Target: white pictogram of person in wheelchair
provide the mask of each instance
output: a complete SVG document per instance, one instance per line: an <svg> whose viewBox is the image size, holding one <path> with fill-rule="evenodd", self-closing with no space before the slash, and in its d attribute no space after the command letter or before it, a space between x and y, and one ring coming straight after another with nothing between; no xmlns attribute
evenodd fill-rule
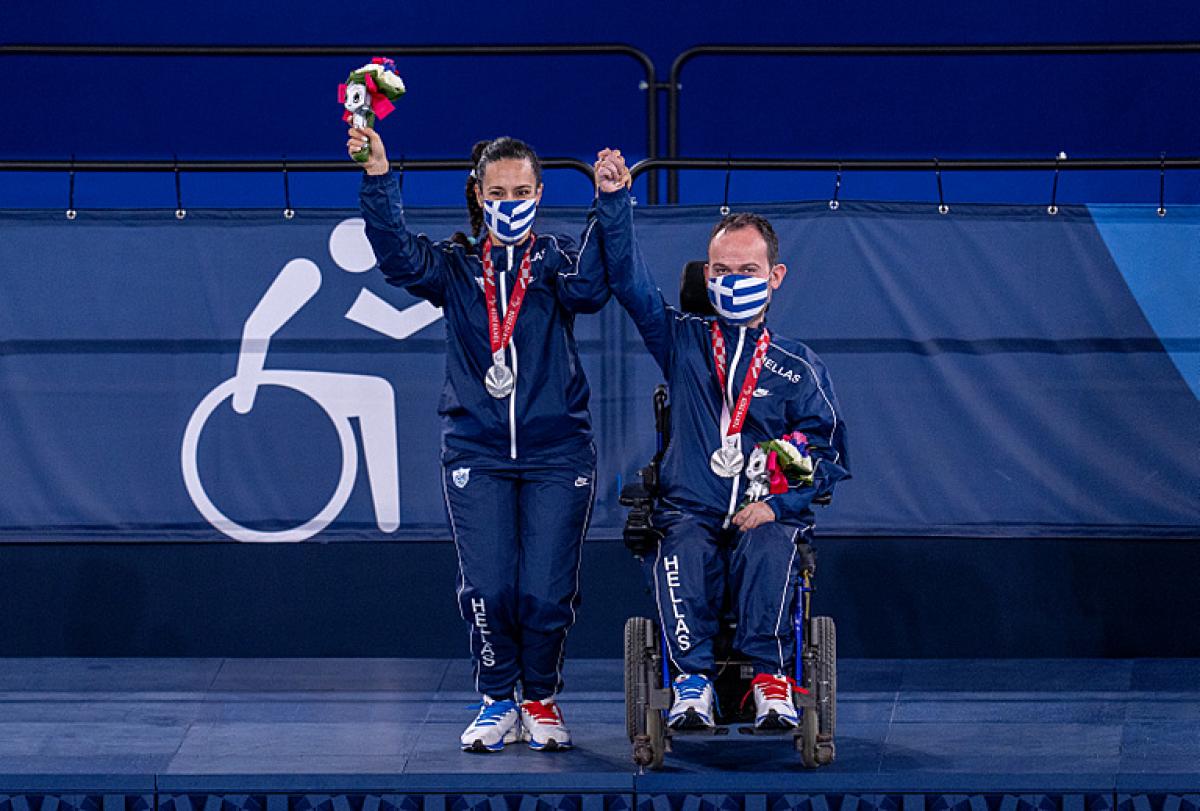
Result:
<svg viewBox="0 0 1200 811"><path fill-rule="evenodd" d="M372 375L264 368L272 337L318 292L322 273L314 262L299 257L288 262L278 274L244 323L236 373L215 387L198 404L187 423L181 448L181 467L186 488L196 508L213 527L235 540L246 542L294 542L306 540L326 528L344 509L357 478L358 451L350 419L358 419L376 523L383 533L397 530L400 520L394 389L386 379ZM336 430L341 450L341 470L332 496L314 516L296 527L280 530L258 530L235 522L217 507L201 482L198 464L198 444L204 425L224 400L231 399L234 412L244 415L252 411L260 387L275 386L290 389L309 397L326 413ZM401 341L440 318L442 310L424 301L401 311L364 288L344 317ZM336 265L347 272L360 273L373 269L376 260L366 239L362 219L354 218L339 223L331 234L328 247Z"/></svg>

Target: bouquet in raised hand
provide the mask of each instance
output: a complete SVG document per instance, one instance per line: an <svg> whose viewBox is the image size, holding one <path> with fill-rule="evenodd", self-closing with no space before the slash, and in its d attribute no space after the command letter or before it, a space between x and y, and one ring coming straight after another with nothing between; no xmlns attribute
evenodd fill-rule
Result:
<svg viewBox="0 0 1200 811"><path fill-rule="evenodd" d="M393 60L376 56L372 62L350 73L345 83L339 85L338 98L344 109L343 120L355 128L369 128L374 126L376 119L386 118L394 109L393 102L406 92L404 82L396 71ZM351 156L362 164L370 157L369 142Z"/></svg>
<svg viewBox="0 0 1200 811"><path fill-rule="evenodd" d="M749 481L741 507L760 500L769 495L786 493L793 486L811 486L813 482L814 465L808 449L807 437L803 433L795 432L780 438L757 443L748 460L745 473Z"/></svg>

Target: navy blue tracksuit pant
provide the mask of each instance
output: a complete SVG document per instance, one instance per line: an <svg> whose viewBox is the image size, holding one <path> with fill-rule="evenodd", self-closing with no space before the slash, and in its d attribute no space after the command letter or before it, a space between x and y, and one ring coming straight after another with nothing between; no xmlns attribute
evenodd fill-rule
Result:
<svg viewBox="0 0 1200 811"><path fill-rule="evenodd" d="M519 685L524 700L547 698L562 689L562 667L566 638L579 604L579 573L582 544L595 494L595 453L590 451L543 465L475 457L457 458L444 464L444 491L459 562L458 595L459 609L470 628L470 647L475 666L476 689L496 699L511 696Z"/></svg>
<svg viewBox="0 0 1200 811"><path fill-rule="evenodd" d="M655 525L666 533L654 558L647 557L661 626L668 642L668 651L672 664L683 673L715 675L713 643L727 599L738 622L732 646L752 661L756 673L794 673L795 645L793 614L799 570L797 548L798 528L773 521L744 533L734 528L722 529L723 516L712 517L664 508L655 514Z"/></svg>

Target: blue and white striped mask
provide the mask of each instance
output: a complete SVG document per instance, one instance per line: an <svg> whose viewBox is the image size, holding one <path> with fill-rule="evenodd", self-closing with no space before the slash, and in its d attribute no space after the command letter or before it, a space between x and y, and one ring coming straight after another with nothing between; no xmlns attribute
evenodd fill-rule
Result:
<svg viewBox="0 0 1200 811"><path fill-rule="evenodd" d="M532 198L523 200L483 200L483 211L485 224L494 237L501 242L509 244L521 241L531 231L537 208L537 200Z"/></svg>
<svg viewBox="0 0 1200 811"><path fill-rule="evenodd" d="M744 324L752 320L762 312L769 300L769 279L739 274L726 274L710 278L706 283L708 296L716 312L729 323L736 325Z"/></svg>

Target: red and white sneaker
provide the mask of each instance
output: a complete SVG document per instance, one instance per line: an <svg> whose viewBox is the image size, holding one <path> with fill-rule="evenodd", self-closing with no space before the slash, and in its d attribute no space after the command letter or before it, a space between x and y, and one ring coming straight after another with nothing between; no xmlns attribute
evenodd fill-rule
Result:
<svg viewBox="0 0 1200 811"><path fill-rule="evenodd" d="M541 700L529 700L521 703L521 716L524 736L531 749L538 751L558 751L572 748L571 737L563 719L561 711L553 697Z"/></svg>
<svg viewBox="0 0 1200 811"><path fill-rule="evenodd" d="M755 700L755 728L766 730L795 728L799 722L798 712L792 698L792 691L794 687L802 692L807 692L796 685L794 680L786 676L761 673L755 677L751 683L751 687Z"/></svg>

